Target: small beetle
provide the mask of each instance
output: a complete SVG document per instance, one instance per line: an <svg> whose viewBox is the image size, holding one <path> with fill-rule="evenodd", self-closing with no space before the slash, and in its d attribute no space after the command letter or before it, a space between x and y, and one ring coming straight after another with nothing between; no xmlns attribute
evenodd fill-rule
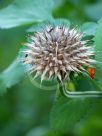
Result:
<svg viewBox="0 0 102 136"><path fill-rule="evenodd" d="M95 69L93 68L89 68L87 69L89 76L93 79L94 79L95 73Z"/></svg>

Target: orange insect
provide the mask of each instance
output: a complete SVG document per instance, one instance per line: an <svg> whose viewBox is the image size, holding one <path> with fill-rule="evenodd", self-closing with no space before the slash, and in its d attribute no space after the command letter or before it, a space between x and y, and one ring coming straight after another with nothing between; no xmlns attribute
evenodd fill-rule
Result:
<svg viewBox="0 0 102 136"><path fill-rule="evenodd" d="M87 69L89 76L93 79L94 79L95 73L95 69L93 68L89 68Z"/></svg>

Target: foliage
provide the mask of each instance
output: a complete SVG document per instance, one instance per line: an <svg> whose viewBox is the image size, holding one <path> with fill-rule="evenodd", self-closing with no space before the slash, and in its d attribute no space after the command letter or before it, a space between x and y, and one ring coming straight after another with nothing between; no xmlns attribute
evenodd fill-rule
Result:
<svg viewBox="0 0 102 136"><path fill-rule="evenodd" d="M30 0L25 0L19 1L21 0L15 0L12 4L4 9L3 8L0 12L0 17L1 19L0 24L0 28L10 28L22 25L30 24L38 22L42 22L43 20L47 20L51 18L51 10L53 5L53 1L52 0L46 1L48 0L39 0L35 1L35 0L34 1Z"/></svg>
<svg viewBox="0 0 102 136"><path fill-rule="evenodd" d="M53 87L51 91L45 90L31 83L20 61L19 55L19 51L22 47L22 43L26 43L26 36L44 28L45 26L50 24L59 25L64 25L72 27L77 25L80 30L85 33L85 38L90 39L95 46L95 53L96 51L95 59L97 60L97 64L95 66L95 77L93 80L84 75L85 76L80 75L78 78L77 74L71 82L70 80L70 85L65 85L72 91L76 91L95 90L102 91L102 27L102 21L101 16L102 4L101 0L94 0L94 2L91 0L44 0L4 0L6 1L1 0L0 3L0 72L1 70L0 77L0 135L3 136L61 136L91 136L89 135L97 136L101 136L102 132L102 111L100 107L102 106L102 99L87 98L89 99L67 99L60 95L56 101L55 94L56 90Z"/></svg>
<svg viewBox="0 0 102 136"><path fill-rule="evenodd" d="M55 104L52 109L51 116L51 121L52 127L56 128L58 130L63 133L69 132L67 131L73 129L73 124L75 127L78 123L82 122L82 120L86 119L86 117L90 114L88 113L92 112L93 106L95 103L94 104L93 100L87 99L72 99L68 100L68 99L62 97L62 98L59 99Z"/></svg>
<svg viewBox="0 0 102 136"><path fill-rule="evenodd" d="M19 58L15 60L2 74L1 72L0 79L0 86L1 86L0 90L1 92L7 90L5 89L10 88L21 81L24 76L24 71L23 67L20 62Z"/></svg>

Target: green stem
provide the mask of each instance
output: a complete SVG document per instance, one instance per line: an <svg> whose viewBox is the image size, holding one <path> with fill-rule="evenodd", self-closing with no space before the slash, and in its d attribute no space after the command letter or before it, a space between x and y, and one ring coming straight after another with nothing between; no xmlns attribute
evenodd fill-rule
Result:
<svg viewBox="0 0 102 136"><path fill-rule="evenodd" d="M71 92L67 90L66 89L64 84L61 84L59 87L61 94L66 97L71 98L81 98L94 97L102 97L102 92L100 91L87 91L81 92L83 91L75 92Z"/></svg>

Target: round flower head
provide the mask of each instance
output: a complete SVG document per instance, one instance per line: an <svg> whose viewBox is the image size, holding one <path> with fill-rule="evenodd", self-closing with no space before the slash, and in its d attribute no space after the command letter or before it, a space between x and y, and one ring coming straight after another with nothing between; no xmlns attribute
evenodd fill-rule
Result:
<svg viewBox="0 0 102 136"><path fill-rule="evenodd" d="M30 37L30 42L26 43L27 48L24 50L25 56L23 59L23 61L25 64L30 66L29 72L34 74L36 72L35 77L40 75L41 77L41 82L44 78L48 77L49 78L54 78L56 77L61 81L68 77L70 77L69 76L71 72L75 72L79 73L85 71L85 67L90 67L93 62L96 62L90 57L95 54L94 53L91 46L87 46L87 41L83 40L82 41L83 34L79 32L78 31L76 28L71 29L63 26L48 26L43 30L39 32Z"/></svg>

